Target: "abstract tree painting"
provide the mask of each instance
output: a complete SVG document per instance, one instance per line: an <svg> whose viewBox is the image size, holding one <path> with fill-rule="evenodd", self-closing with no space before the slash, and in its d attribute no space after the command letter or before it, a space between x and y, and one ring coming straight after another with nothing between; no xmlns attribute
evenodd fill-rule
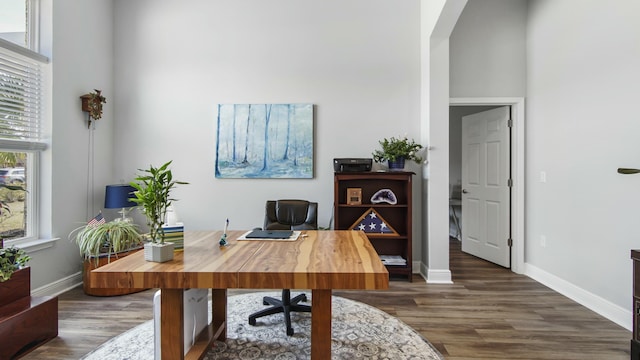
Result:
<svg viewBox="0 0 640 360"><path fill-rule="evenodd" d="M215 178L313 178L313 104L219 104L217 118Z"/></svg>

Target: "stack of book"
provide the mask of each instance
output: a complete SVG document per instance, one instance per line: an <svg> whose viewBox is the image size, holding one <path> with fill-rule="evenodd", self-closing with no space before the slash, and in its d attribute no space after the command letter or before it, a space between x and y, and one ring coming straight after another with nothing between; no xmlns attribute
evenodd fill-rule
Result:
<svg viewBox="0 0 640 360"><path fill-rule="evenodd" d="M174 243L174 249L184 249L184 228L183 223L178 222L174 225L163 225L162 227L164 231L164 238L166 242L170 242Z"/></svg>
<svg viewBox="0 0 640 360"><path fill-rule="evenodd" d="M385 265L395 265L406 266L406 259L402 258L401 256L395 255L380 255L381 262Z"/></svg>

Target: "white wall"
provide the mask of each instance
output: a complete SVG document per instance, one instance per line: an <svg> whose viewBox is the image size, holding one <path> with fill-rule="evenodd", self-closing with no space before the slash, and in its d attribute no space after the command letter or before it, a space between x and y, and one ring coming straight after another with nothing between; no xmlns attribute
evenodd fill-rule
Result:
<svg viewBox="0 0 640 360"><path fill-rule="evenodd" d="M637 230L640 199L640 177L616 174L617 167L640 167L640 152L637 135L640 131L640 124L635 113L640 86L640 31L636 15L640 12L640 2L635 0L603 1L556 0L552 1L530 1L527 31L527 123L527 194L526 260L543 280L556 277L560 282L565 281L629 311L626 321L630 329L632 266L629 250L640 248L640 236ZM539 179L542 171L546 172L547 183L541 183ZM546 247L541 247L540 236L546 236Z"/></svg>
<svg viewBox="0 0 640 360"><path fill-rule="evenodd" d="M52 99L46 110L51 116L52 127L44 132L52 145L43 155L42 175L44 188L41 195L42 238L59 238L51 248L30 252L32 272L32 291L46 286L53 292L58 291L56 283L68 284L69 278L80 279L81 261L77 246L68 240L68 233L95 215L103 207L104 186L111 182L113 109L112 62L113 39L112 32L113 5L111 1L97 0L84 1L66 0L42 0L42 14L43 23L41 45L43 53L50 57L52 73L51 83ZM88 141L90 132L87 128L86 113L82 113L80 96L96 89L102 90L107 99L103 117L98 123L94 139L95 159L94 182L88 181Z"/></svg>
<svg viewBox="0 0 640 360"><path fill-rule="evenodd" d="M332 159L338 157L369 157L383 137L406 134L419 140L420 81L420 2L384 0L313 1L309 0L237 1L117 0L115 8L116 177L130 182L138 169L172 160L175 178L191 183L175 190L176 208L187 229L220 229L228 216L231 229L246 229L262 224L265 200L279 198L304 198L319 202L319 226L329 226L333 204L333 176ZM313 179L214 179L216 103L293 103L297 102L315 103L315 175ZM420 254L420 228L417 220L414 232L414 257ZM415 181L415 197L421 199L419 181ZM412 165L417 174L416 180L420 179L420 167ZM415 218L420 220L420 208L416 205Z"/></svg>

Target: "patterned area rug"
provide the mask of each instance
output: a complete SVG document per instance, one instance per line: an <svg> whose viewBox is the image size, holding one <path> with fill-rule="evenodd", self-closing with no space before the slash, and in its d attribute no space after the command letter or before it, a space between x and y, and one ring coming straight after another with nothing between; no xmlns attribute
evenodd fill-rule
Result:
<svg viewBox="0 0 640 360"><path fill-rule="evenodd" d="M332 359L343 359L444 360L443 356L428 343L421 335L399 320L371 306L344 298L332 296ZM282 313L258 318L256 326L248 325L248 315L263 308L262 299L263 295L278 296L281 294L259 292L228 297L228 336L226 342L215 342L215 346L206 354L205 359L256 359L293 360L310 358L310 332L311 318L310 313L292 313L294 336L286 336ZM81 359L86 360L150 360L154 359L153 331L153 320L150 320L108 341Z"/></svg>

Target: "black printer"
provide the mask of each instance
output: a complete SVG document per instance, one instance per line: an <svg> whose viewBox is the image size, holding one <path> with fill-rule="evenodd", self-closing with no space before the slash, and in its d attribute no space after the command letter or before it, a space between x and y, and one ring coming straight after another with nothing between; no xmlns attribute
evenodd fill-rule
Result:
<svg viewBox="0 0 640 360"><path fill-rule="evenodd" d="M334 158L333 163L334 168L334 172L367 172L371 171L372 165L372 158Z"/></svg>

